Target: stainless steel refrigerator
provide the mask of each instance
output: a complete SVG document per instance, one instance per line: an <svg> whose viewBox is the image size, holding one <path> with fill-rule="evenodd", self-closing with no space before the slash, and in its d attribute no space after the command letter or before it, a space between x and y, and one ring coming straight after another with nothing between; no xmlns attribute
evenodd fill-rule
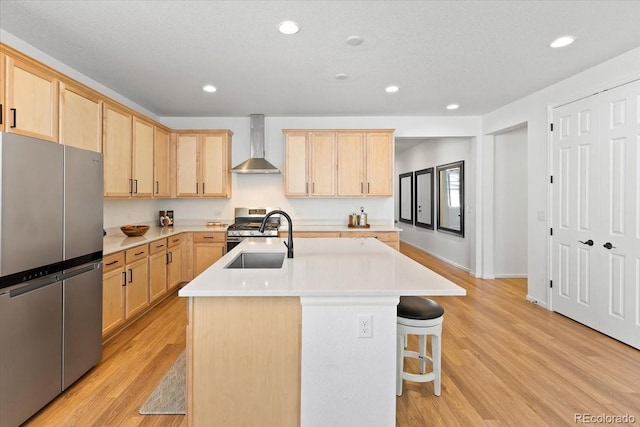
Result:
<svg viewBox="0 0 640 427"><path fill-rule="evenodd" d="M103 163L101 154L14 134L0 132L0 427L19 426L99 362L102 354L101 330L102 316L102 269Z"/></svg>

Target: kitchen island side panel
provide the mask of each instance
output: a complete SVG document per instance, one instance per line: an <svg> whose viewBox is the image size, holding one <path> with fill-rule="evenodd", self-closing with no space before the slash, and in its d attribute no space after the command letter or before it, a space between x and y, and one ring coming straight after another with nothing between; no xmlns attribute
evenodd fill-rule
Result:
<svg viewBox="0 0 640 427"><path fill-rule="evenodd" d="M301 307L299 297L190 297L189 339L190 349L188 359L188 404L187 413L189 426L231 426L254 425L296 427L300 425L300 387Z"/></svg>

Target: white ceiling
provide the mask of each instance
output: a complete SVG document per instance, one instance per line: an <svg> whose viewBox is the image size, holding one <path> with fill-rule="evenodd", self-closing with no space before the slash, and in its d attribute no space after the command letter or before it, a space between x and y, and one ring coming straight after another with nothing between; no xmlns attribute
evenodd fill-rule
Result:
<svg viewBox="0 0 640 427"><path fill-rule="evenodd" d="M463 116L484 114L640 45L640 1L120 1L0 0L0 28L10 33L162 117L179 116L247 116L254 112L270 116ZM297 20L302 30L292 37L279 34L276 26L285 19ZM570 47L552 50L547 44L561 35L574 35L577 41ZM365 41L359 46L346 45L347 37L359 34ZM219 88L215 94L205 94L201 88L207 82ZM383 89L392 83L401 87L399 93L387 94ZM454 112L444 109L449 102L462 105ZM350 75L348 80L336 80L338 72Z"/></svg>

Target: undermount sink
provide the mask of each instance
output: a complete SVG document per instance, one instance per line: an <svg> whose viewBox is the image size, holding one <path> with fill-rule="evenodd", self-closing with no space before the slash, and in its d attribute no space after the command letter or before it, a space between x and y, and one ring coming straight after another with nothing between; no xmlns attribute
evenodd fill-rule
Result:
<svg viewBox="0 0 640 427"><path fill-rule="evenodd" d="M242 252L237 256L228 264L223 268L230 269L228 268L241 269L277 269L282 268L285 254L283 253L264 253Z"/></svg>

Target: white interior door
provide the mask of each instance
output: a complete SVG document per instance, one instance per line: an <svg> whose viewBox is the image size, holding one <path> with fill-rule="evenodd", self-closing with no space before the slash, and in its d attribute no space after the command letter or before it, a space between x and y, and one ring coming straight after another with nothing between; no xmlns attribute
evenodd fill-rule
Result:
<svg viewBox="0 0 640 427"><path fill-rule="evenodd" d="M598 187L599 161L597 130L596 97L590 97L558 108L553 110L553 199L552 294L553 310L593 328L597 328L598 316L597 291L597 252L599 247L595 245L597 209L598 201L595 193Z"/></svg>
<svg viewBox="0 0 640 427"><path fill-rule="evenodd" d="M640 349L640 84L640 80L601 93L600 133L602 178L601 183L601 213L602 225L599 229L597 250L601 253L600 283L602 287L599 316L600 331Z"/></svg>
<svg viewBox="0 0 640 427"><path fill-rule="evenodd" d="M553 135L553 199L552 277L553 283L552 298L553 310L558 312L630 345L640 349L640 81L636 81L555 109L553 115L554 130Z"/></svg>

